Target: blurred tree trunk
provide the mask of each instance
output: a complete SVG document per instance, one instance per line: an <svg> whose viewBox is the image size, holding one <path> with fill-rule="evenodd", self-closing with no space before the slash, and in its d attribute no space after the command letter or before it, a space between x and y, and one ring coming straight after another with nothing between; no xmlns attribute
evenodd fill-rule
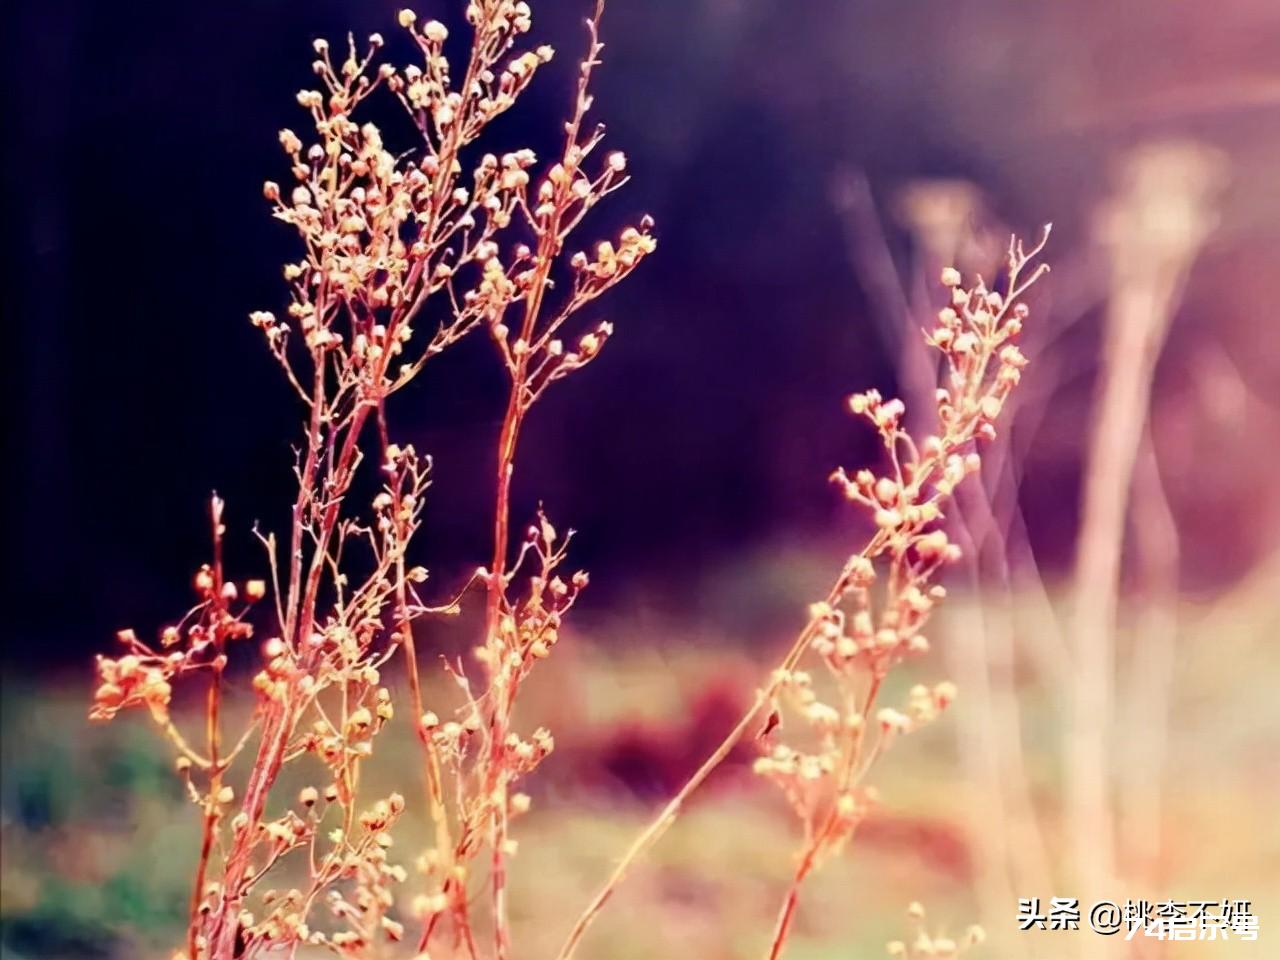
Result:
<svg viewBox="0 0 1280 960"><path fill-rule="evenodd" d="M1067 754L1067 798L1068 838L1081 899L1117 898L1116 835L1113 808L1116 672L1115 626L1118 612L1122 549L1136 461L1148 414L1153 373L1185 278L1215 220L1214 201L1221 179L1221 159L1197 144L1155 144L1138 148L1128 157L1118 189L1102 217L1100 242L1109 259L1110 286L1092 431L1089 438L1076 559L1072 636L1071 721Z"/></svg>
<svg viewBox="0 0 1280 960"><path fill-rule="evenodd" d="M1128 875L1141 882L1144 889L1158 889L1161 847L1162 787L1168 736L1170 689L1173 681L1178 623L1177 612L1180 547L1176 521L1164 489L1149 428L1144 432L1135 469L1132 518L1135 562L1140 599L1128 682L1125 727L1134 733L1136 749L1129 752L1119 770L1122 849L1131 868Z"/></svg>

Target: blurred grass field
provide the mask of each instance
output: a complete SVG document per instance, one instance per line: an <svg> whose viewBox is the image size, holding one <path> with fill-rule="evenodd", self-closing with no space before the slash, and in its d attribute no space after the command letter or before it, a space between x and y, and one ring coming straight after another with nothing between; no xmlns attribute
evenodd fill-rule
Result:
<svg viewBox="0 0 1280 960"><path fill-rule="evenodd" d="M140 714L97 726L85 721L88 669L83 677L35 682L11 674L4 678L0 926L0 950L6 958L167 958L181 934L199 826L160 741ZM557 750L532 781L533 812L515 826L520 848L513 869L513 921L523 957L552 956L571 920L652 811L730 723L767 662L698 629L595 623L590 633L563 644L532 686L523 724L547 723L557 735ZM1207 606L1188 606L1172 707L1162 890L1116 890L1118 898L1249 898L1261 919L1261 943L1200 943L1184 952L1197 957L1268 957L1280 918L1280 720L1274 689L1280 658L1274 638L1280 615L1265 583ZM722 960L761 956L797 842L789 815L770 787L749 775L747 752L721 772L623 889L592 933L583 956L605 960L644 960L670 956ZM885 803L844 855L816 875L807 890L791 956L796 960L881 958L886 940L902 935L905 903L924 901L932 924L957 932L978 918L963 810L972 781L957 759L954 717L949 716L890 751L873 776ZM1051 845L1058 811L1057 721L1047 692L1029 684L1019 689L1031 793ZM403 717L396 717L364 775L366 797L398 789L414 800L416 752ZM427 837L412 816L399 827L393 859L410 866ZM1068 953L1063 934L1038 934L1032 953L1048 960ZM901 684L944 676L940 656L913 665ZM1064 881L1060 890L1020 891L1027 896L1071 895ZM289 798L305 781L295 780L277 794ZM1005 921L1013 928L1017 905L1010 903Z"/></svg>

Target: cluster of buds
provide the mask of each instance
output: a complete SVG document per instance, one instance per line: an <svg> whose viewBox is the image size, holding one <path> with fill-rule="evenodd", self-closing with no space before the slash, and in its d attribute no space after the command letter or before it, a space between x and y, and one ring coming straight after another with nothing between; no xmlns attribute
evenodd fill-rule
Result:
<svg viewBox="0 0 1280 960"><path fill-rule="evenodd" d="M354 845L344 865L343 876L354 877L354 889L349 898L335 888L328 891L328 907L335 917L347 919L349 929L334 935L330 941L343 956L362 957L368 955L365 947L381 938L398 942L404 935L403 925L388 915L394 904L394 888L407 879L407 872L403 866L389 862L389 852L394 842L390 830L405 809L405 800L399 793L392 793L388 798L378 801L359 817L363 835Z"/></svg>
<svg viewBox="0 0 1280 960"><path fill-rule="evenodd" d="M356 671L350 681L349 697L352 707L344 720L335 723L326 716L314 721L310 733L303 738L304 747L312 752L334 773L338 799L345 803L352 799L346 792L344 773L354 761L369 756L372 752L372 740L393 717L394 713L390 692L386 687L373 687L361 673L369 670L376 676L376 670L367 666L364 671Z"/></svg>
<svg viewBox="0 0 1280 960"><path fill-rule="evenodd" d="M314 824L303 819L292 811L287 811L284 815L274 820L261 823L258 828L269 856L277 858L309 841L314 829ZM243 813L232 819L232 828L236 830L243 822Z"/></svg>
<svg viewBox="0 0 1280 960"><path fill-rule="evenodd" d="M121 709L136 705L146 705L158 722L166 722L172 690L170 679L186 662L186 653L177 652L165 657L147 657L131 653L115 659L101 656L97 658L99 684L94 693L91 719L110 719Z"/></svg>
<svg viewBox="0 0 1280 960"><path fill-rule="evenodd" d="M528 3L499 2L469 3L466 9L466 19L475 32L475 46L486 51L485 58L471 74L473 86L462 93L453 91L449 76L449 64L442 47L450 32L440 21L430 20L420 24L414 11L405 8L399 12L398 22L417 42L423 55L423 68L411 67L391 79L392 88L416 111L429 120L443 141L465 107L473 110L468 122L457 129L469 142L490 121L513 105L516 99L529 83L536 68L552 59L554 52L550 46L540 46L534 51L515 54L500 66L499 61L511 50L519 37L531 30L532 16Z"/></svg>
<svg viewBox="0 0 1280 960"><path fill-rule="evenodd" d="M812 676L804 670L787 670L776 674L773 681L780 700L785 700L790 713L803 723L810 746L803 750L777 740L773 729L761 739L765 752L754 762L754 772L775 784L780 789L797 818L804 824L806 835L823 837L822 854L838 850L872 809L877 799L876 790L854 782L845 768L841 741L848 735L861 736L864 722L860 714L843 712L820 699ZM774 716L781 722L781 703L776 701Z"/></svg>
<svg viewBox="0 0 1280 960"><path fill-rule="evenodd" d="M303 683L304 675L292 649L280 637L271 637L260 646L264 667L253 677L253 689L267 701L283 702L290 691L290 683L296 679ZM307 685L311 686L314 682L307 678Z"/></svg>
<svg viewBox="0 0 1280 960"><path fill-rule="evenodd" d="M468 91L453 91L443 46L448 30L435 20L420 26L410 11L399 18L419 47L423 62L402 68L375 62L383 38L373 35L362 53L350 44L344 61L336 63L327 41L316 40L314 69L322 89L300 91L297 102L310 114L316 137L309 146L294 130L281 130L280 143L289 159L294 185L289 189L269 180L262 189L276 216L299 230L308 251L306 259L284 266L294 296L285 321L263 310L250 315L299 391L305 396L288 350L289 331L298 331L314 363L323 354L335 354L341 382L367 396L403 387L427 359L468 332L482 318L497 316L522 292L493 254L495 234L510 225L517 208L528 212L528 169L537 160L530 150L517 150L499 159L488 153L471 172L471 184L463 183L460 151L497 115L512 105L539 65L551 59L550 47L514 54L500 66L528 18L491 13L487 3L468 70L475 83ZM416 154L393 154L376 124L353 119L363 101L385 84L419 126L424 148ZM445 289L454 314L409 358L414 319L428 296ZM468 263L479 267L472 287L461 272Z"/></svg>
<svg viewBox="0 0 1280 960"><path fill-rule="evenodd" d="M571 259L571 265L585 275L582 281L584 288L607 281L615 281L624 277L637 266L642 258L656 249L656 241L651 234L652 220L645 216L638 227L627 227L621 232L617 246L607 240L598 243L592 257L580 252Z"/></svg>
<svg viewBox="0 0 1280 960"><path fill-rule="evenodd" d="M597 357L614 332L613 323L601 320L592 330L579 336L574 349L567 349L563 340L557 337L545 341L541 348L541 355L535 367L530 371L522 394L525 398L526 408L539 398L550 384L585 366ZM516 345L517 354L523 347L523 341L518 341Z"/></svg>
<svg viewBox="0 0 1280 960"><path fill-rule="evenodd" d="M914 732L936 719L955 699L957 692L955 685L949 681L943 681L931 687L921 684L914 685L910 690L905 711L887 707L877 710L876 717L886 748L895 734Z"/></svg>
<svg viewBox="0 0 1280 960"><path fill-rule="evenodd" d="M379 846L386 848L392 846L390 836L386 832L403 811L405 807L405 800L399 793L392 793L388 798L378 801L370 808L361 814L360 821L362 826L373 834Z"/></svg>
<svg viewBox="0 0 1280 960"><path fill-rule="evenodd" d="M566 560L573 531L560 535L543 512L539 511L536 522L528 527L519 555L511 570L503 576L505 586L509 588L525 568L530 568L523 595L512 599L504 589L499 601L501 614L494 635L486 638L486 644L476 650L476 657L488 667L496 683L505 687L517 684L523 679L536 661L546 659L558 641L563 619L589 581L586 571L576 571L566 580L557 572ZM484 581L493 577L487 569L479 574Z"/></svg>
<svg viewBox="0 0 1280 960"><path fill-rule="evenodd" d="M497 2L478 2L472 1L466 7L465 15L468 23L478 30L488 26L511 30L517 33L526 33L531 27L531 12L529 4L523 0L497 0Z"/></svg>
<svg viewBox="0 0 1280 960"><path fill-rule="evenodd" d="M242 586L222 578L220 570L206 563L195 572L191 582L198 602L180 622L159 629L156 645L145 643L132 628L117 631L117 640L127 651L119 657L98 656L96 660L98 684L94 692L90 718L96 720L111 720L120 710L136 706L147 706L156 722L168 727L172 683L178 676L195 671L222 671L227 663L226 643L252 637L252 626L244 619L251 605L266 596L265 581L248 579ZM215 515L221 516L221 500L213 499Z"/></svg>
<svg viewBox="0 0 1280 960"><path fill-rule="evenodd" d="M293 888L285 891L267 890L262 895L264 915L259 919L248 913L242 914L243 927L249 935L261 943L282 944L310 944L318 946L324 944L325 934L312 930L306 919L306 897L300 889Z"/></svg>
<svg viewBox="0 0 1280 960"><path fill-rule="evenodd" d="M847 402L850 412L857 416L866 417L881 433L887 439L892 439L893 433L898 427L906 412L905 404L899 399L885 400L878 390L872 389L850 395Z"/></svg>
<svg viewBox="0 0 1280 960"><path fill-rule="evenodd" d="M337 827L327 834L331 847L318 862L309 890L265 891L261 898L265 911L260 921L249 914L242 914L243 937L250 943L280 947L303 945L325 947L341 957L363 957L371 945L383 939L398 940L404 935L403 926L388 915L394 901L393 886L407 880L407 870L388 861L388 850L394 845L389 830L406 806L400 794L393 794L359 814L359 830L349 834ZM261 827L275 845L269 852L272 862L303 843L316 847L315 837L324 812L316 809L319 796L314 788L304 788L298 799L307 812L305 820L290 812L278 821ZM311 902L319 891L325 890L325 903L336 922L335 929L321 929L307 918ZM350 895L331 885L337 880L351 881ZM332 790L325 797L330 803L337 799Z"/></svg>
<svg viewBox="0 0 1280 960"><path fill-rule="evenodd" d="M902 609L904 614L894 626L875 623L870 607L870 592L861 592L852 610L841 609L825 603L815 604L812 613L816 625L810 647L837 676L863 675L882 676L895 664L908 656L918 656L929 651L929 641L919 630L936 603L945 597L945 588L936 585L908 587Z"/></svg>
<svg viewBox="0 0 1280 960"><path fill-rule="evenodd" d="M449 720L442 723L433 711L427 711L419 720L419 729L439 751L446 763L455 766L459 765L465 757L473 737L482 728L478 712L474 709L468 709L461 720Z"/></svg>
<svg viewBox="0 0 1280 960"><path fill-rule="evenodd" d="M411 444L401 445L390 443L384 449L382 469L385 479L384 486L373 499L375 553L381 563L392 565L402 562L409 542L420 526L426 491L430 483L431 458L419 456ZM425 582L428 572L421 567L405 568L405 578L409 587Z"/></svg>
<svg viewBox="0 0 1280 960"><path fill-rule="evenodd" d="M419 45L423 65L373 67L382 38L374 36L361 56L352 45L343 64L335 67L327 41L317 41L315 69L325 88L300 92L297 100L311 114L317 141L308 147L292 129L280 133L296 184L290 191L271 181L263 189L279 218L293 225L306 240L308 258L284 268L294 293L286 322L263 310L250 315L299 392L307 396L288 353L289 331L296 328L314 362L328 352L337 356L340 380L362 395L385 393L403 386L429 357L486 321L511 373L521 381L526 406L550 383L595 357L611 329L606 323L581 337L578 351L566 351L559 330L569 316L629 274L655 246L650 218L623 230L616 242L601 241L592 256L574 255L575 286L556 312L540 310L551 267L569 233L595 204L627 182L625 154L608 153L598 173L588 175L585 163L604 135L601 128L580 137L576 134L590 101L583 82L569 144L533 189L530 172L537 159L529 149L484 155L473 170L470 188L460 185L460 149L512 103L553 51L547 46L506 56L530 22L525 5L498 3L478 7L470 90L453 90L443 44L449 31L435 20L421 25L411 11L402 11L400 21ZM358 105L384 83L420 126L426 149L419 159L392 155L376 125L351 119ZM427 295L445 290L453 313L426 345L408 358L414 319ZM515 243L508 258L500 257L497 236L519 213L537 241L535 249ZM523 299L527 314L518 334L510 334L503 318L510 306Z"/></svg>
<svg viewBox="0 0 1280 960"><path fill-rule="evenodd" d="M527 811L530 801L526 794L511 792L512 785L531 772L554 750L554 738L546 728L538 728L527 739L507 728L499 739L493 739L492 720L483 720L488 702L514 703L523 682L537 663L549 657L559 639L562 620L590 579L582 570L566 578L557 573L566 558L573 531L560 533L541 510L535 522L528 527L513 568L501 575L495 631L473 653L484 667L488 683L484 704L472 696L466 678L455 677L467 699L459 718L442 724L433 712L420 721L420 730L429 738L455 777L466 778L465 762L473 756L476 765L471 775L492 785L465 801L465 829L457 851L459 859L473 853L485 822L497 813L505 817ZM488 587L498 576L483 568L475 576ZM468 748L479 733L484 748L470 754ZM512 597L514 583L523 579L524 589L518 597ZM515 841L503 840L504 852L514 852Z"/></svg>
<svg viewBox="0 0 1280 960"><path fill-rule="evenodd" d="M554 750L554 738L546 728L538 727L527 741L514 733L508 734L504 742L504 750L512 768L517 776L529 773Z"/></svg>
<svg viewBox="0 0 1280 960"><path fill-rule="evenodd" d="M936 327L926 335L926 343L942 352L949 370L945 385L936 391L937 414L943 428L971 432L979 439L992 440L996 437L995 423L1012 389L1019 383L1022 369L1029 363L1014 341L1029 316L1029 306L1016 299L1039 275L1039 270L1023 283L1021 289L1011 285L1009 297L988 289L980 278L968 289L962 286L962 277L953 267L943 270L942 282L951 292L951 304L939 311ZM1043 245L1043 241L1035 251L1027 255L1016 244L1010 251L1010 263L1029 260Z"/></svg>
<svg viewBox="0 0 1280 960"><path fill-rule="evenodd" d="M909 939L890 941L886 946L886 951L891 960L954 960L985 941L987 935L980 926L970 925L958 939L942 933L930 934L925 927L925 909L919 902L912 902L906 910L910 932Z"/></svg>

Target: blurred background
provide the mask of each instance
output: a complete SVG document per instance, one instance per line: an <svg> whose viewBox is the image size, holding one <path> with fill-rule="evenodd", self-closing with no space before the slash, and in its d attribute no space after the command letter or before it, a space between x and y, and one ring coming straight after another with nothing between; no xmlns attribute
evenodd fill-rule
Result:
<svg viewBox="0 0 1280 960"><path fill-rule="evenodd" d="M1195 944L1196 956L1266 956L1280 926L1280 653L1273 639L1280 624L1280 326L1269 313L1280 235L1280 5L1268 0L1077 2L817 0L612 0L596 105L636 178L591 225L602 233L647 211L658 221L659 253L599 308L619 331L599 364L547 398L531 419L516 482L516 517L544 502L558 523L580 529L573 557L593 578L528 714L553 724L561 748L539 774L513 909L529 956L546 954L640 823L716 743L864 529L825 481L832 468L872 462L877 444L843 412L847 393L874 386L926 411L933 380L917 331L941 304L936 272L946 263L993 276L1011 231L1028 236L1052 220L1051 275L1036 294L1023 350L1033 359L1011 422L950 522L969 553L932 632L936 651L901 682L951 677L962 689L955 713L891 753L877 775L885 807L808 892L790 957L878 957L916 898L944 929L984 923L991 958L1162 956L1086 933L1017 933L1017 898L1252 899L1263 942ZM49 0L8 4L5 313L10 319L4 461L9 478L0 804L0 954L17 958L166 957L182 924L198 825L158 741L136 716L102 728L85 723L91 659L122 625L149 630L187 602L188 575L205 557L209 490L228 500L230 568L261 574L251 523L282 527L298 411L246 314L282 303L279 264L293 255L293 233L269 218L259 186L283 171L275 131L299 120L293 92L309 83L310 39L394 30L396 3L262 0L152 7ZM602 920L587 953L602 958L752 958L762 951L797 838L777 796L748 775L749 751L727 766ZM436 460L421 556L443 598L484 558L501 375L486 341L474 336L392 408L397 431ZM535 4L535 35L560 54L496 128L490 148L547 147L567 104L585 7L571 0ZM423 627L443 644L460 642L466 624ZM417 7L454 25L457 11Z"/></svg>

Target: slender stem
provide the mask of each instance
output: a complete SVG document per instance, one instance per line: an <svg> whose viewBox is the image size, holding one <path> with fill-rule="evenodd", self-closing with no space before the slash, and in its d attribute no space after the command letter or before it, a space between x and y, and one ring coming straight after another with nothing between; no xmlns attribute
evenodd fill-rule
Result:
<svg viewBox="0 0 1280 960"><path fill-rule="evenodd" d="M835 801L823 820L822 825L809 839L781 906L767 960L778 960L782 953L798 908L801 888L829 839L835 835L840 827L842 815ZM841 769L837 795L850 788L864 776L879 754L883 738L878 739L870 757L864 762L862 757L865 740L865 723L849 732L849 742ZM859 713L865 718L873 711L884 678L883 673L874 673Z"/></svg>
<svg viewBox="0 0 1280 960"><path fill-rule="evenodd" d="M453 849L448 814L444 798L442 767L438 750L429 731L422 726L425 708L412 625L412 617L408 605L405 551L406 532L402 531L396 557L396 634L403 645L408 674L414 727L426 760L426 798L435 829L437 850L441 856L449 856ZM378 406L378 425L384 460L390 444L384 406ZM400 517L403 499L403 490L401 481L393 489L393 515ZM445 865L445 892L450 892L453 882L451 864ZM425 931L420 947L425 950L427 937Z"/></svg>
<svg viewBox="0 0 1280 960"><path fill-rule="evenodd" d="M771 702L781 687L784 674L796 665L823 622L823 616L814 616L806 625L772 674L770 682L758 692L754 701L738 722L710 755L625 852L604 884L577 920L557 955L557 960L570 960L591 923L625 878L631 866L662 837L679 815L688 799L724 761L751 728L765 706ZM828 594L827 604L834 603L844 592L848 572L843 572ZM865 552L869 552L882 538L878 533Z"/></svg>
<svg viewBox="0 0 1280 960"><path fill-rule="evenodd" d="M485 628L486 646L490 653L491 676L499 683L506 683L505 652L500 646L498 624L505 587L506 560L508 551L510 515L510 495L518 437L523 415L519 396L524 386L522 365L512 383L508 405L499 440L495 498L494 549L487 586ZM494 705L490 722L490 753L485 787L486 797L492 805L491 878L493 901L495 953L498 960L504 960L510 947L505 898L506 874L504 848L506 837L506 775L502 757L509 720L506 697L503 690L495 690Z"/></svg>
<svg viewBox="0 0 1280 960"><path fill-rule="evenodd" d="M498 641L498 626L506 585L506 568L509 545L510 495L519 434L528 405L529 351L515 359L509 396L498 445L493 550L486 599L485 637L490 653L491 676L506 684L505 654ZM579 163L581 126L590 104L588 89L593 68L601 48L598 31L605 0L598 0L592 17L587 21L591 44L579 75L574 114L566 126L562 164L567 174L556 188L553 212L539 234L535 269L525 301L520 336L526 345L534 342L551 271L562 241L561 224L572 201L571 186ZM497 960L506 960L511 944L506 904L507 771L502 759L514 690L496 690L490 724L490 753L485 781L486 798L492 805L491 836L491 868L495 953ZM512 675L511 685L519 681Z"/></svg>
<svg viewBox="0 0 1280 960"><path fill-rule="evenodd" d="M202 920L201 910L208 867L219 819L216 798L221 789L224 764L220 756L221 742L221 696L223 667L224 637L220 622L215 621L214 637L215 655L206 701L206 737L210 776L208 790L203 807L201 847L191 893L187 948L189 960L198 960L199 932ZM213 547L213 603L216 618L222 614L223 565L222 560L222 503L215 494L211 501L211 520Z"/></svg>
<svg viewBox="0 0 1280 960"><path fill-rule="evenodd" d="M809 844L797 867L778 915L768 954L768 960L778 960L781 956L798 907L800 890L805 880L816 864L817 857L826 839L826 833L822 832L813 838Z"/></svg>

